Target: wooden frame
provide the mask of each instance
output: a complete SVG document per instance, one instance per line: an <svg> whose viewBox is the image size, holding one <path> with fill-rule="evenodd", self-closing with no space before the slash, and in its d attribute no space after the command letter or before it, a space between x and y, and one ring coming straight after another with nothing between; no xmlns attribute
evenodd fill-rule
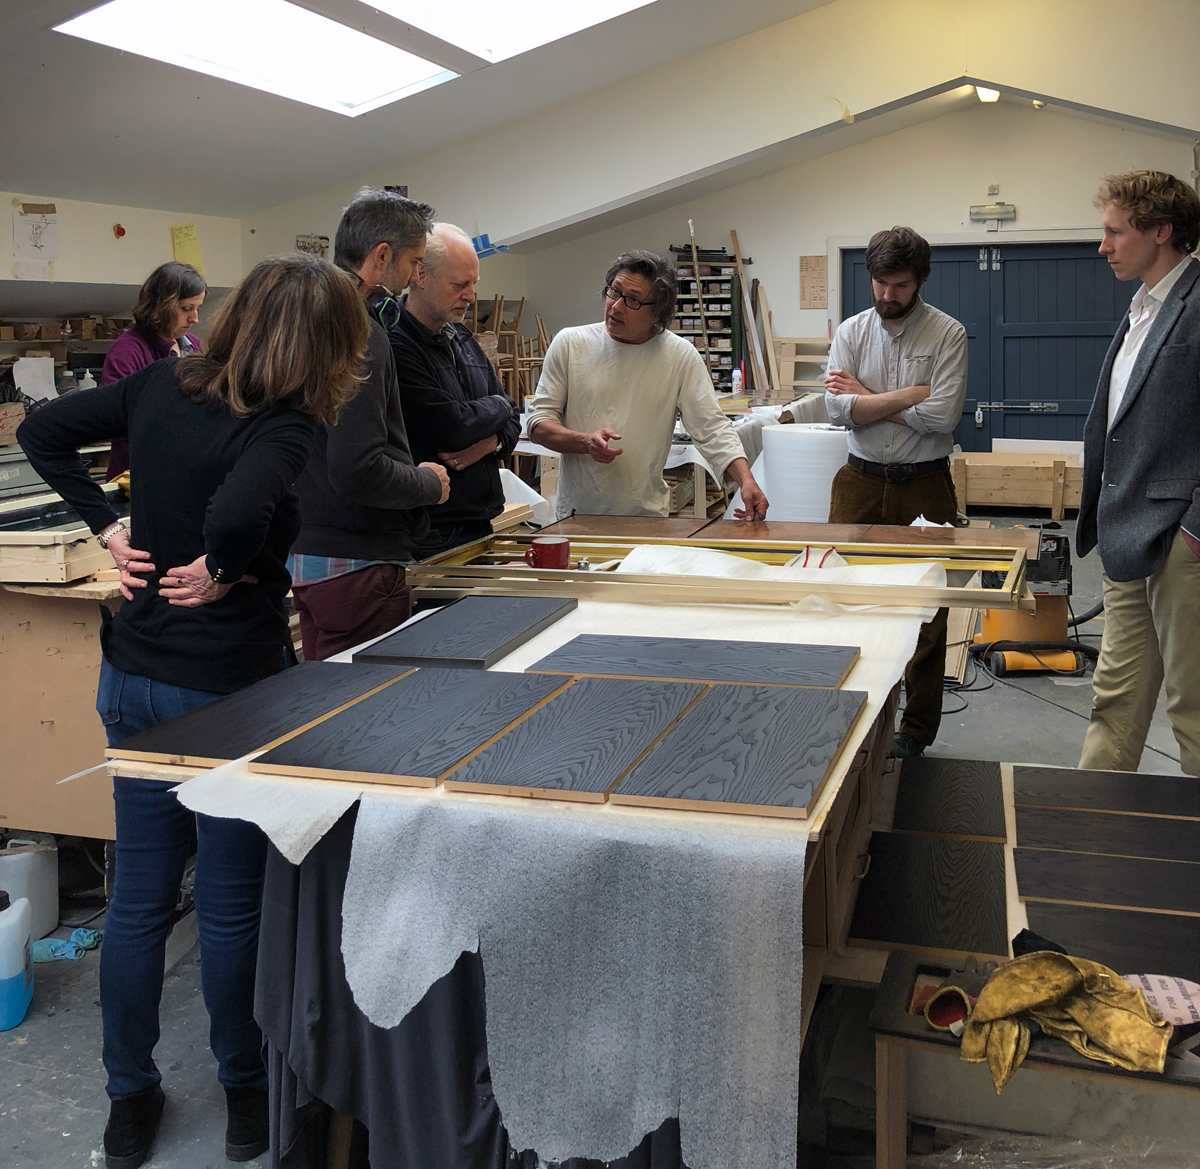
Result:
<svg viewBox="0 0 1200 1169"><path fill-rule="evenodd" d="M1052 520L1062 519L1067 508L1078 509L1081 501L1083 469L1074 455L1063 452L963 452L952 457L950 465L956 493L960 506L1033 507L1049 508Z"/></svg>
<svg viewBox="0 0 1200 1169"><path fill-rule="evenodd" d="M723 541L694 538L684 541L666 539L572 538L572 554L605 565L606 570L550 570L525 567L524 554L534 534L513 533L489 536L408 568L417 597L443 600L473 592L494 595L538 595L614 601L638 600L700 604L791 604L807 596L818 595L839 603L913 607L1032 609L1036 603L1025 582L1026 550L982 545L928 545L917 550L911 545L836 543L836 548L850 564L880 564L940 562L949 569L1006 573L1000 588L836 584L817 581L792 582L624 573L610 571L635 547L643 544L710 548L767 564L782 565L806 548L806 544L747 540Z"/></svg>

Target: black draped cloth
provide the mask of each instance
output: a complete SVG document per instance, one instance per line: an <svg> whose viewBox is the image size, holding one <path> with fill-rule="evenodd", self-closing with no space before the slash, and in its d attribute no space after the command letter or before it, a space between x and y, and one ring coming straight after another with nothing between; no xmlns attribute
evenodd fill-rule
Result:
<svg viewBox="0 0 1200 1169"><path fill-rule="evenodd" d="M386 1030L372 1024L353 1001L341 955L341 911L357 809L355 805L318 843L299 866L293 866L272 845L267 860L254 1012L266 1044L270 1085L271 1165L276 1169L324 1169L331 1108L356 1120L350 1158L354 1169L536 1169L536 1151L512 1149L491 1086L486 1042L484 972L478 953L463 952L451 972L436 981L400 1025ZM608 1163L572 1159L563 1169L686 1169L681 1159L678 1121L668 1120L624 1159Z"/></svg>

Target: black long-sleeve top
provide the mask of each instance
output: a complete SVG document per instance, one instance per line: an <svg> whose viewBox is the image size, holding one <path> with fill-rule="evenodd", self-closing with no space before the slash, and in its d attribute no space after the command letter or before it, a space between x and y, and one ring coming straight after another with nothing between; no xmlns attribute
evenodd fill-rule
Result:
<svg viewBox="0 0 1200 1169"><path fill-rule="evenodd" d="M442 491L435 472L417 467L410 451L391 351L385 331L372 319L368 349L367 377L341 412L336 427L317 429L311 458L296 483L302 511L303 527L292 551L306 555L392 561L411 560L413 547L429 531L425 505L436 504Z"/></svg>
<svg viewBox="0 0 1200 1169"><path fill-rule="evenodd" d="M447 467L451 489L447 503L429 508L430 527L436 530L459 524L490 521L503 510L504 498L499 472L500 460L511 454L520 437L520 416L516 404L506 395L494 369L466 326L453 324L436 334L407 311L407 295L397 322L388 334L395 362L405 423L415 460L443 463L439 452L455 452L494 435L498 438L498 450L460 471Z"/></svg>
<svg viewBox="0 0 1200 1169"><path fill-rule="evenodd" d="M156 569L102 632L104 656L118 669L184 688L229 693L281 670L288 633L284 602L291 583L285 562L300 527L299 505L290 488L309 456L314 429L305 415L279 405L244 419L183 397L174 374L179 359L169 356L115 383L74 394L47 404L23 422L16 436L37 472L99 533L119 519L97 484L90 479L77 452L80 446L117 435L129 435L131 455L130 544L149 553ZM257 576L258 584L238 583L222 599L197 608L175 607L159 596L158 580L170 568L189 564L205 553L210 572L221 570L236 581L243 575Z"/></svg>

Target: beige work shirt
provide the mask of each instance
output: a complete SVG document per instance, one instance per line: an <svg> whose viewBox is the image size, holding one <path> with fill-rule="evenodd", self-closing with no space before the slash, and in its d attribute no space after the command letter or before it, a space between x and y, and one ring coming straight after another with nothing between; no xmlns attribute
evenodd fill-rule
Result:
<svg viewBox="0 0 1200 1169"><path fill-rule="evenodd" d="M600 464L587 455L562 454L556 510L560 518L572 513L663 516L669 515L669 491L662 473L671 445L677 411L698 450L721 477L734 459L746 457L742 443L722 412L701 356L691 344L667 330L638 346L610 339L603 323L562 329L550 344L527 421L532 438L536 422L552 421L584 434L608 427L623 436L609 445L624 452L609 464Z"/></svg>

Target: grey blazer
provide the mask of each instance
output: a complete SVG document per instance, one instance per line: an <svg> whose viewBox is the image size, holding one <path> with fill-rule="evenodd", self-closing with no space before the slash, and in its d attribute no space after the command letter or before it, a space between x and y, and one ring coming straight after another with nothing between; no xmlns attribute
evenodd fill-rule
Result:
<svg viewBox="0 0 1200 1169"><path fill-rule="evenodd" d="M1131 581L1152 576L1165 562L1179 525L1200 536L1200 261L1192 258L1161 307L1140 350L1111 430L1107 426L1110 374L1130 324L1126 316L1107 352L1085 429L1084 474L1076 540L1079 556L1098 546L1105 573L1114 581Z"/></svg>

